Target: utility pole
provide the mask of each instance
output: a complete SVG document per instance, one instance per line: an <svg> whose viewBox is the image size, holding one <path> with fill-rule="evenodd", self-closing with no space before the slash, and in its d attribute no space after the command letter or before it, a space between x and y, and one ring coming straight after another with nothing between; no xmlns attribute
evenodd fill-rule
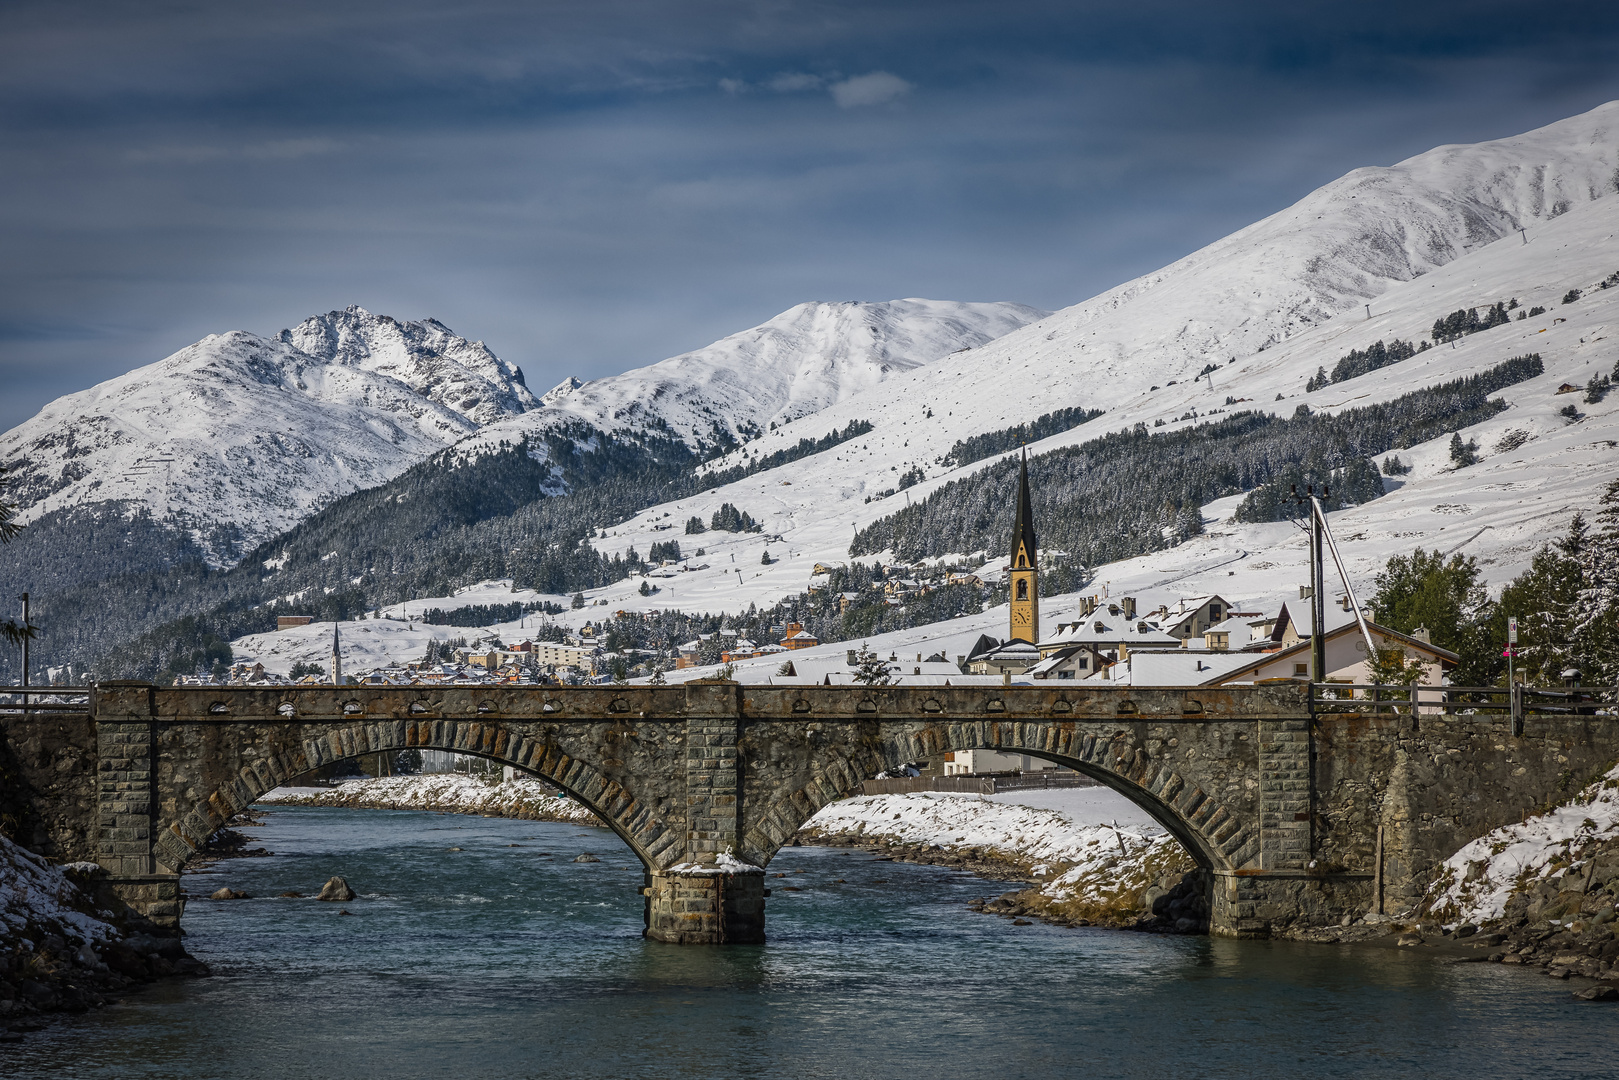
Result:
<svg viewBox="0 0 1619 1080"><path fill-rule="evenodd" d="M1371 317L1370 309L1369 304L1365 304L1366 312L1366 317L1368 321Z"/></svg>
<svg viewBox="0 0 1619 1080"><path fill-rule="evenodd" d="M1295 485L1291 489L1295 504L1306 507L1309 516L1308 535L1309 542L1311 618L1311 653L1310 678L1313 683L1325 682L1326 675L1326 656L1324 628L1325 613L1324 580L1324 542L1322 513L1318 510L1312 484L1301 497ZM1324 485L1321 498L1328 497L1328 489Z"/></svg>
<svg viewBox="0 0 1619 1080"><path fill-rule="evenodd" d="M1518 621L1516 616L1508 616L1508 646L1506 652L1508 663L1508 680L1510 689L1514 681L1514 660L1518 638Z"/></svg>
<svg viewBox="0 0 1619 1080"><path fill-rule="evenodd" d="M21 593L22 609L22 626L24 634L22 641L21 676L21 685L26 688L29 684L30 650L30 639L27 635L31 628L30 619L30 608L29 593ZM23 697L23 703L27 703L26 693Z"/></svg>
<svg viewBox="0 0 1619 1080"><path fill-rule="evenodd" d="M1324 566L1324 546L1322 514L1312 499L1311 512L1312 524L1311 539L1313 611L1312 658L1312 680L1319 683L1325 681L1327 673L1326 656ZM1322 498L1327 498L1328 490L1324 485Z"/></svg>

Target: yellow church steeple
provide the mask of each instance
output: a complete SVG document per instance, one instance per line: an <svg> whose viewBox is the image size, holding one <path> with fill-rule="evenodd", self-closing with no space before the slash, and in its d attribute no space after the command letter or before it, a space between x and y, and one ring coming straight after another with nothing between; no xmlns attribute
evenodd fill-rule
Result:
<svg viewBox="0 0 1619 1080"><path fill-rule="evenodd" d="M1009 571L1010 601L1010 638L1036 644L1039 634L1038 589L1038 557L1027 471L1027 455L1025 449L1020 466L1019 492L1013 533Z"/></svg>

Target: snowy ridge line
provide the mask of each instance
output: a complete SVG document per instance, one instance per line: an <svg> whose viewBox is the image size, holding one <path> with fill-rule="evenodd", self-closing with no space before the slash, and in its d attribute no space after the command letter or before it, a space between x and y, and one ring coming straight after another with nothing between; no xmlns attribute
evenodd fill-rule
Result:
<svg viewBox="0 0 1619 1080"><path fill-rule="evenodd" d="M431 774L417 776L372 778L347 781L331 789L277 788L260 797L260 803L278 805L417 810L560 822L604 827L598 818L582 804L554 792L537 779L522 777L509 779L453 774Z"/></svg>

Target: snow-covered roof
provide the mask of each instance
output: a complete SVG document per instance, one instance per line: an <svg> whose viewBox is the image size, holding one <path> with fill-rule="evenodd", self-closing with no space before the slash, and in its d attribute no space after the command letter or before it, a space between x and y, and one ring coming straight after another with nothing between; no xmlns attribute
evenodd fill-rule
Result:
<svg viewBox="0 0 1619 1080"><path fill-rule="evenodd" d="M1127 659L1128 675L1124 677L1116 668L1113 673L1114 681L1125 682L1138 686L1189 686L1200 685L1244 666L1255 659L1255 654L1217 650L1182 649L1133 651Z"/></svg>
<svg viewBox="0 0 1619 1080"><path fill-rule="evenodd" d="M1132 649L1153 645L1179 645L1179 638L1160 629L1152 622L1142 618L1127 620L1120 616L1111 616L1102 610L1071 624L1060 624L1058 633L1040 643L1040 649L1045 650L1071 645L1089 645L1099 647L1115 647L1122 644Z"/></svg>

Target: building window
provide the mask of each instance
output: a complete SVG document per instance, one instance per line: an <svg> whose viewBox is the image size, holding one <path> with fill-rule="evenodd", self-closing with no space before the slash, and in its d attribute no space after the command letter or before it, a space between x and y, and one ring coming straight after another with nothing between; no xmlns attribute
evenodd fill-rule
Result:
<svg viewBox="0 0 1619 1080"><path fill-rule="evenodd" d="M1222 620L1222 609L1220 604L1211 604L1209 610L1209 616L1211 621L1216 623Z"/></svg>
<svg viewBox="0 0 1619 1080"><path fill-rule="evenodd" d="M1307 676L1309 672L1307 663L1294 663L1294 676Z"/></svg>
<svg viewBox="0 0 1619 1080"><path fill-rule="evenodd" d="M1016 585L1016 599L1020 601L1026 601L1028 598L1028 583L1026 579L1020 579Z"/></svg>

